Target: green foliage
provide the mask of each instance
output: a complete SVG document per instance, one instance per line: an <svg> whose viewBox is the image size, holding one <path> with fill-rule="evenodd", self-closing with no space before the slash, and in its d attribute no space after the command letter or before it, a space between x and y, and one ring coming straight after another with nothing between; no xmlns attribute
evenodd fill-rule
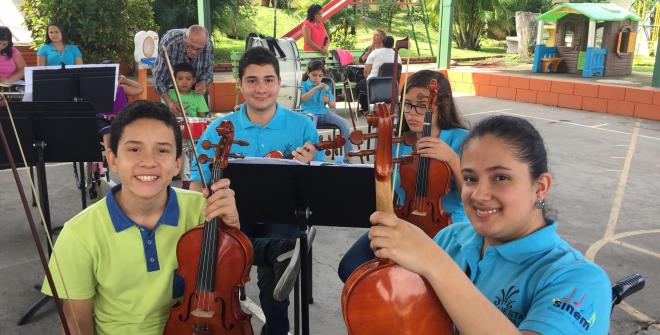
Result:
<svg viewBox="0 0 660 335"><path fill-rule="evenodd" d="M157 30L153 17L152 7L154 0L26 0L22 8L25 14L25 24L31 32L36 45L42 45L45 39L47 24L52 22L59 24L68 37L70 43L75 44L80 48L86 63L96 63L102 58L113 59L128 63L132 63L134 45L133 38L136 32L142 30Z"/></svg>
<svg viewBox="0 0 660 335"><path fill-rule="evenodd" d="M227 35L240 39L245 38L249 32L253 31L254 22L251 18L255 17L256 9L251 4L250 0L210 0L211 14L211 21L213 26L213 30L219 30ZM155 19L160 27L159 34L163 34L170 29L187 27L198 22L197 0L154 0L153 11L155 14Z"/></svg>
<svg viewBox="0 0 660 335"><path fill-rule="evenodd" d="M336 34L332 35L332 48L349 49L355 49L357 40L356 35L352 34L350 34L344 35L340 33L341 34Z"/></svg>

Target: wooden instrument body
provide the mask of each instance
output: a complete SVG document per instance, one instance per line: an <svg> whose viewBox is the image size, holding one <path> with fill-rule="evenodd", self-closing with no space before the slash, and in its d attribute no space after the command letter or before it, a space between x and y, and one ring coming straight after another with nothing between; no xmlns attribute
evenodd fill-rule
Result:
<svg viewBox="0 0 660 335"><path fill-rule="evenodd" d="M419 167L425 165L419 163L422 158L417 154L413 154L413 163L400 165L400 179L401 187L405 192L405 199L402 206L395 208L396 215L400 218L416 225L426 232L426 234L432 238L442 229L446 227L451 223L450 214L444 212L442 198L450 191L451 169L447 163L433 159L428 159L426 172L419 171ZM426 177L418 180L420 173L424 173ZM419 183L424 183L424 185L419 185Z"/></svg>
<svg viewBox="0 0 660 335"><path fill-rule="evenodd" d="M391 334L406 335L432 334L436 335L453 334L452 328L453 323L440 302L436 294L428 282L420 276L401 267L392 262L377 258L363 264L354 271L346 282L342 294L342 311L349 335Z"/></svg>
<svg viewBox="0 0 660 335"><path fill-rule="evenodd" d="M196 280L199 268L199 262L204 235L204 230L202 226L191 229L182 236L177 245L178 275L182 276L185 284L185 291L182 301L171 307L168 321L165 328L164 334L180 335L189 334L219 334L252 335L253 331L250 323L251 315L244 312L241 308L239 298L239 288L244 286L249 280L249 273L254 258L252 246L247 236L239 230L221 224L217 232L218 244L216 259L216 272L223 276L216 275L214 283L215 290L211 292L197 291L196 286ZM209 318L196 317L192 314L196 304L201 302L210 305L214 315Z"/></svg>
<svg viewBox="0 0 660 335"><path fill-rule="evenodd" d="M429 283L421 276L402 267L389 260L376 258L358 267L347 280L342 291L342 313L349 335L395 334L397 335L418 334L453 335L452 322ZM392 190L390 178L392 168L392 126L389 109L385 104L377 104L378 121L375 126L378 130L378 145L376 149L375 165L376 207L378 211L394 213L392 201Z"/></svg>

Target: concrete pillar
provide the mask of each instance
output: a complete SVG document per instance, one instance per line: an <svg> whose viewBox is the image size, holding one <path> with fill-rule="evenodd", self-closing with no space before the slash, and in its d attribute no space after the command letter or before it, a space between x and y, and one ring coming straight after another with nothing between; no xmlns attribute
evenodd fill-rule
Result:
<svg viewBox="0 0 660 335"><path fill-rule="evenodd" d="M210 12L210 0L197 0L198 16L198 24L204 27L209 31L209 37L212 33L211 19Z"/></svg>
<svg viewBox="0 0 660 335"><path fill-rule="evenodd" d="M437 63L438 69L448 69L450 64L452 35L451 31L452 27L452 0L441 0L439 11L439 41Z"/></svg>

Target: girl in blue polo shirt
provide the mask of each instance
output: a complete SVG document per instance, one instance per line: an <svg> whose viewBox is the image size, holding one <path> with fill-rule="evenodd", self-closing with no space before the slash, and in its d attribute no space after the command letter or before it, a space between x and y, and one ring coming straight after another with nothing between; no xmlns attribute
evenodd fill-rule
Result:
<svg viewBox="0 0 660 335"><path fill-rule="evenodd" d="M467 128L460 118L454 103L450 84L447 78L438 72L427 70L421 70L409 77L403 104L404 121L402 126L404 132L412 131L418 136L417 151L421 156L445 162L449 165L452 173L452 180L450 184L450 191L441 199L444 211L450 215L451 222L455 223L468 221L461 201L460 192L462 181L460 173L460 160L459 155L464 140L468 133ZM375 257L369 245L369 237L364 233L347 252L340 262L338 272L341 280L345 281L352 272L359 266ZM438 82L439 88L436 100L436 109L433 113L431 136L423 137L424 116L428 109L429 90L428 85L434 79ZM407 196L401 186L398 173L395 177L395 191L398 195L399 203L403 204ZM412 147L403 145L393 145L393 157L405 155L412 151Z"/></svg>
<svg viewBox="0 0 660 335"><path fill-rule="evenodd" d="M57 24L49 24L47 27L47 33L45 43L38 49L37 56L37 66L52 65L58 65L62 64L66 65L83 64L82 54L76 45L66 43L68 42L65 34Z"/></svg>
<svg viewBox="0 0 660 335"><path fill-rule="evenodd" d="M510 116L496 116L481 121L464 140L461 159L462 189L461 196L470 222L455 223L444 229L432 240L419 228L388 213L378 212L371 216L372 225L369 235L376 256L390 259L405 268L422 276L428 281L461 334L608 334L611 306L611 285L605 272L573 248L557 234L557 223L544 215L545 200L554 181L548 170L546 149L538 131L526 120Z"/></svg>
<svg viewBox="0 0 660 335"><path fill-rule="evenodd" d="M302 83L301 91L302 95L300 108L303 113L308 113L312 115L315 126L324 125L330 125L338 127L342 136L347 139L350 132L350 127L347 121L331 110L336 108L336 102L332 89L322 82L325 72L325 68L323 62L319 60L313 60L308 65L307 75L309 79ZM353 151L352 144L347 140L343 146L346 153Z"/></svg>

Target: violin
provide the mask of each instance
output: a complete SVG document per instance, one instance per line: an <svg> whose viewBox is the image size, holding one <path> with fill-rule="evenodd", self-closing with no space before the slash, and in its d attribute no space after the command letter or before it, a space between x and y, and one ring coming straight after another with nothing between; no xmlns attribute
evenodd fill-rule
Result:
<svg viewBox="0 0 660 335"><path fill-rule="evenodd" d="M449 192L451 177L451 167L445 162L424 157L413 151L413 163L400 165L400 177L401 187L405 192L405 201L402 206L395 208L395 214L400 218L416 225L426 232L433 239L438 231L451 223L450 215L443 210L442 197ZM428 109L425 113L422 137L431 136L433 118L438 90L438 83L434 78L428 85L429 92Z"/></svg>
<svg viewBox="0 0 660 335"><path fill-rule="evenodd" d="M343 317L349 335L374 334L428 334L447 335L452 334L452 322L429 283L421 276L395 264L389 260L376 258L358 267L350 276L344 286L341 299ZM379 120L374 126L378 129L378 141L376 151L367 150L350 154L355 155L375 154L376 210L394 213L391 182L392 162L401 160L405 166L406 157L392 159L392 124L386 104L377 104Z"/></svg>
<svg viewBox="0 0 660 335"><path fill-rule="evenodd" d="M238 229L226 225L220 220L215 218L184 233L177 243L176 254L179 267L176 274L182 277L185 285L182 300L170 308L169 316L163 332L167 335L211 335L215 334L252 335L253 331L250 321L251 316L242 310L239 299L239 291L249 280L249 274L254 258L253 247L248 237ZM212 179L208 184L201 172L202 183L208 190L210 196L213 192L210 186L213 182L220 180L231 156L230 150L233 144L248 145L246 141L235 141L233 124L229 121L222 121L216 129L221 138L220 143L214 145L208 142L203 145L210 147L215 146L212 168ZM198 157L187 117L183 112L185 128L189 136L200 172L202 171L200 158L208 162L208 157ZM177 97L177 101L181 101L167 50L163 48L165 57Z"/></svg>
<svg viewBox="0 0 660 335"><path fill-rule="evenodd" d="M326 155L327 156L331 154L331 150L339 148L344 145L346 140L340 135L336 135L335 139L331 140L324 141L320 141L313 146L318 150L324 150ZM263 157L268 158L285 158L285 156L280 150L275 150L270 152Z"/></svg>
<svg viewBox="0 0 660 335"><path fill-rule="evenodd" d="M344 286L341 299L342 313L349 335L394 334L425 334L448 335L453 334L452 322L430 284L422 277L399 266L390 260L376 258L358 267L349 277ZM410 162L410 156L392 159L393 134L391 113L387 105L381 103L376 105L376 114L371 126L377 129L377 146L375 150L367 150L351 153L352 156L359 155L375 154L375 165L376 210L394 213L391 179L393 162L401 162L403 166ZM393 66L393 78L398 78L397 67L398 48L407 47L408 38L396 43ZM396 110L397 102L396 88L393 81L391 104L392 110ZM405 142L405 138L394 140Z"/></svg>

